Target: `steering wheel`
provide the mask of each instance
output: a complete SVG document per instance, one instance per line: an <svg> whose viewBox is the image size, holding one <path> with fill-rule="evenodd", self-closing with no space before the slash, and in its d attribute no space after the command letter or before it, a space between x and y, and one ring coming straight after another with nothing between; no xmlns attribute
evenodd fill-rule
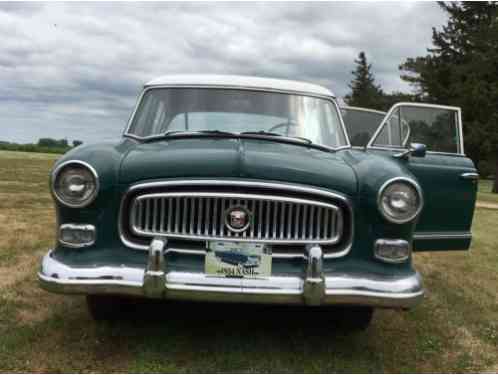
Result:
<svg viewBox="0 0 498 375"><path fill-rule="evenodd" d="M299 125L300 124L290 119L286 122L283 122L275 125L271 127L268 131L269 132L276 132L276 130L282 127L286 127L287 129L286 133L284 134L287 136L289 135L289 131L290 127L298 127Z"/></svg>

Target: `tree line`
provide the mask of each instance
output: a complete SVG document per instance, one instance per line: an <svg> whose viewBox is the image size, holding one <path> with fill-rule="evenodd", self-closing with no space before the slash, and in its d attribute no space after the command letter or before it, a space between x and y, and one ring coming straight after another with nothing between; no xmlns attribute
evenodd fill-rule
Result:
<svg viewBox="0 0 498 375"><path fill-rule="evenodd" d="M414 101L461 107L462 112L466 154L473 160L483 177L494 175L495 179L493 192L498 193L498 2L439 2L439 6L448 14L448 22L440 29L432 28L432 45L425 56L409 57L399 65L401 79L411 85L415 92L411 93L395 92L388 94L375 81L372 65L368 63L365 52L361 52L355 61L356 67L349 87L351 91L345 98L347 105L372 108L386 111L395 103L401 101Z"/></svg>
<svg viewBox="0 0 498 375"><path fill-rule="evenodd" d="M66 152L72 148L80 145L84 142L77 140L73 140L72 144L69 144L68 140L66 139L40 138L37 143L22 144L10 142L0 141L0 150L17 151L31 152L52 153L61 154Z"/></svg>

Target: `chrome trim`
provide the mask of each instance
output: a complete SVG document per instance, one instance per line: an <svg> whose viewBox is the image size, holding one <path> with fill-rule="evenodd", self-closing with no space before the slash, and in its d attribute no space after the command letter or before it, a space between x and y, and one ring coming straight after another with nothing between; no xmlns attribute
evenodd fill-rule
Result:
<svg viewBox="0 0 498 375"><path fill-rule="evenodd" d="M368 148L368 150L376 150L397 151L406 151L409 150L405 147L394 147L396 146L389 147L373 146ZM457 157L467 157L467 156L463 154L442 152L432 151L427 150L425 155L431 155L429 154Z"/></svg>
<svg viewBox="0 0 498 375"><path fill-rule="evenodd" d="M464 149L463 132L463 127L461 110L459 107L457 110L457 117L459 134L460 154L465 155Z"/></svg>
<svg viewBox="0 0 498 375"><path fill-rule="evenodd" d="M424 200L422 190L419 185L416 181L410 178L402 177L396 177L389 179L382 184L379 190L377 197L377 205L380 212L385 219L393 223L398 224L403 224L411 221L415 219L420 213L423 208L424 204ZM407 219L401 220L396 219L391 217L386 214L382 208L381 199L382 199L382 195L387 186L396 181L402 181L410 184L414 186L419 196L420 203L418 208L416 212Z"/></svg>
<svg viewBox="0 0 498 375"><path fill-rule="evenodd" d="M299 192L318 195L329 199L340 200L349 211L350 219L350 235L346 242L344 249L340 251L324 254L324 259L342 257L346 255L350 252L354 235L354 215L351 201L344 196L339 194L317 188L292 184L287 184L271 182L262 182L251 180L218 180L200 179L198 180L174 180L140 183L133 185L127 190L122 199L119 212L119 219L118 230L120 238L124 245L131 248L143 250L147 250L149 246L137 244L128 240L124 234L122 218L125 200L129 194L137 190L144 189L177 186L203 186L207 185L214 186L226 186L249 187L271 189L280 189L299 193ZM301 258L303 255L294 254L290 255L284 254L273 254L273 258Z"/></svg>
<svg viewBox="0 0 498 375"><path fill-rule="evenodd" d="M194 191L183 192L157 193L139 195L132 200L129 221L132 233L138 236L162 236L170 238L178 238L208 240L229 240L245 242L257 242L279 244L307 244L311 242L319 244L335 244L341 239L343 218L342 211L336 205L317 201L270 195L235 193L225 193ZM149 230L147 220L151 212L154 220L157 216L157 200L168 200L168 206L172 200L177 200L176 205L183 203L185 209L187 200L195 199L202 203L204 199L220 200L222 207L218 227L213 227L208 234L200 232L200 225L197 226L197 233L194 233L194 223L187 224L186 215L182 215L183 221L181 227L176 231L163 232L155 230ZM273 226L271 230L267 227L264 235L251 237L245 233L252 221L252 215L247 208L243 209L248 212L250 220L244 230L232 231L226 222L226 212L239 206L242 199L253 205L257 202L264 202L273 206ZM280 225L280 233L277 233L277 207L284 208L286 203L303 206L310 209L310 223L306 222L305 217L300 225L305 231L298 240L289 238L290 233L283 238L283 225ZM313 234L314 230L319 231L320 227L314 227L313 218L314 207L327 209L327 215L330 219L330 226L325 230L333 236L328 237L324 235L318 237ZM145 211L146 221L145 228L137 222L136 211L142 209L145 201ZM202 217L201 205L197 221L197 225ZM222 223L229 227L227 231L223 228ZM284 214L283 210L279 210L282 219ZM156 223L152 221L153 229ZM266 213L270 212L267 206ZM213 232L220 233L214 236ZM286 222L281 219L281 223Z"/></svg>
<svg viewBox="0 0 498 375"><path fill-rule="evenodd" d="M59 202L65 206L73 208L79 208L86 207L94 201L98 195L100 187L99 177L95 169L91 165L86 162L79 160L73 159L64 162L60 164L51 172L50 179L50 184L52 196ZM93 176L95 180L95 191L93 195L88 199L86 201L79 204L70 204L66 202L59 197L56 191L55 186L55 182L58 175L61 170L66 166L72 164L77 164L82 166L86 168L90 171Z"/></svg>
<svg viewBox="0 0 498 375"><path fill-rule="evenodd" d="M323 253L321 247L317 245L313 245L308 248L308 259L305 278L303 288L303 294L306 305L316 306L322 304L322 300L326 293L325 286L326 283L323 270Z"/></svg>
<svg viewBox="0 0 498 375"><path fill-rule="evenodd" d="M468 180L478 180L479 178L479 174L474 172L469 172L467 173L462 173L460 176L461 179Z"/></svg>
<svg viewBox="0 0 498 375"><path fill-rule="evenodd" d="M297 95L310 97L314 97L330 101L334 106L336 110L341 126L346 143L347 144L337 147L333 147L326 145L315 143L317 145L331 150L336 151L346 148L351 148L351 145L341 113L340 108L337 103L334 96L324 96L298 92L273 90L272 89L254 88L227 86L205 85L156 85L152 86L145 86L138 99L134 109L130 117L123 133L123 137L127 137L141 141L159 138L163 137L163 134L151 135L144 137L138 136L129 132L129 130L132 124L138 109L146 92L150 90L167 88L171 89L178 88L189 88L222 89L241 90L261 92L272 92L293 95ZM257 139L261 139L276 140L271 137L258 136ZM305 147L307 144L303 142Z"/></svg>
<svg viewBox="0 0 498 375"><path fill-rule="evenodd" d="M376 239L374 246L374 257L379 260L387 263L398 264L406 262L410 257L411 253L411 249L410 245L407 240L397 239ZM388 258L382 256L378 254L378 249L382 246L395 246L407 248L408 252L405 257L396 259Z"/></svg>
<svg viewBox="0 0 498 375"><path fill-rule="evenodd" d="M413 240L431 240L462 239L472 239L472 232L415 232L413 236Z"/></svg>
<svg viewBox="0 0 498 375"><path fill-rule="evenodd" d="M164 253L167 243L167 239L158 238L154 238L151 242L149 249L149 253L147 267L144 274L143 283L144 294L150 297L157 298L162 297L164 290L164 286L166 282L166 276L165 271L166 269Z"/></svg>
<svg viewBox="0 0 498 375"><path fill-rule="evenodd" d="M407 143L411 134L411 128L407 122L406 121L402 121L402 122L408 129L407 133L405 137L402 142L403 147L407 147ZM409 149L409 146L408 147Z"/></svg>
<svg viewBox="0 0 498 375"><path fill-rule="evenodd" d="M169 299L247 303L277 303L301 305L318 301L322 305L339 305L343 304L393 308L409 308L418 304L423 297L424 292L420 275L415 271L399 276L370 273L358 270L350 273L333 273L323 276L323 295L319 288L310 287L309 278L274 276L262 279L240 279L213 277L200 273L170 271L165 274L165 282L157 284L160 293L153 293L154 297ZM121 266L115 267L74 268L57 261L50 251L43 259L41 269L38 275L40 286L49 292L69 294L120 294L138 296L150 296L147 285L144 285L145 269ZM311 262L318 262L319 252L311 256ZM320 276L320 272L310 271L310 276ZM318 263L314 270L319 270ZM158 275L158 280L163 276Z"/></svg>
<svg viewBox="0 0 498 375"><path fill-rule="evenodd" d="M373 109L361 107L351 106L339 106L340 109L351 110L352 110L375 113L379 114L386 115L387 112Z"/></svg>
<svg viewBox="0 0 498 375"><path fill-rule="evenodd" d="M398 107L403 106L426 108L447 109L445 110L455 111L457 116L457 133L459 143L457 146L459 152L455 153L450 153L431 151L427 151L427 153L441 154L454 155L458 155L465 156L464 152L463 131L461 117L461 108L452 106L445 106L441 105L420 103L408 102L400 102L393 105L387 113L383 120L367 144L366 148L389 149L387 150L398 149L406 149L406 147L384 147L374 146L374 142L392 114Z"/></svg>
<svg viewBox="0 0 498 375"><path fill-rule="evenodd" d="M67 247L76 248L82 248L86 247L91 246L95 243L96 239L96 231L95 226L88 224L79 224L67 223L59 226L58 233L58 242ZM61 238L63 233L61 233L63 229L71 229L78 230L89 231L93 232L93 240L87 243L75 244L63 241Z"/></svg>

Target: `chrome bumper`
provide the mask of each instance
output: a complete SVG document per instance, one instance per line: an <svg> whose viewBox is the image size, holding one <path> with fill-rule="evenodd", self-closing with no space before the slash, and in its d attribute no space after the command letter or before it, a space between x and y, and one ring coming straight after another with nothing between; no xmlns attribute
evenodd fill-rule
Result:
<svg viewBox="0 0 498 375"><path fill-rule="evenodd" d="M166 243L161 240L153 240L149 249L149 262L146 269L125 267L110 267L82 268L70 267L54 259L50 251L43 259L41 269L38 276L42 288L51 292L67 294L115 294L159 298L201 301L322 305L358 305L393 308L410 308L420 303L424 293L420 275L416 272L404 277L382 276L357 272L325 276L322 271L322 254L319 246L311 247L308 253L308 267L304 277L288 277L274 276L262 279L246 279L211 277L201 273L179 272L175 271L165 272L163 251Z"/></svg>

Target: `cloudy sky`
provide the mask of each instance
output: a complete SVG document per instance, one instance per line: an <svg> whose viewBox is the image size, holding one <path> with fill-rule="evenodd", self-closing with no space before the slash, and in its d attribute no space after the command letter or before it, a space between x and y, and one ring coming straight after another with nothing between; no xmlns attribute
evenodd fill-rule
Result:
<svg viewBox="0 0 498 375"><path fill-rule="evenodd" d="M398 65L407 57L424 54L431 41L431 26L440 27L447 19L435 3L340 3L202 3L0 3L0 141L31 142L43 137L78 139L89 142L119 137L143 83L159 75L174 73L222 73L266 76L304 80L325 85L339 96L347 94L354 59L363 49L373 65L377 80L386 91L411 89L399 79Z"/></svg>

